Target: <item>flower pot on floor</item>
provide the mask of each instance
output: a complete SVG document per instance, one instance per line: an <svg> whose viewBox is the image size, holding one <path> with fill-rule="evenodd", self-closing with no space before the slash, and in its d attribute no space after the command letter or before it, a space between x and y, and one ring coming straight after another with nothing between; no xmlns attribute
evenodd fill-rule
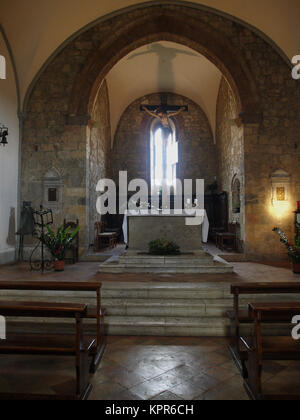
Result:
<svg viewBox="0 0 300 420"><path fill-rule="evenodd" d="M57 261L54 262L54 267L55 271L60 272L64 271L65 265L65 261L61 260Z"/></svg>

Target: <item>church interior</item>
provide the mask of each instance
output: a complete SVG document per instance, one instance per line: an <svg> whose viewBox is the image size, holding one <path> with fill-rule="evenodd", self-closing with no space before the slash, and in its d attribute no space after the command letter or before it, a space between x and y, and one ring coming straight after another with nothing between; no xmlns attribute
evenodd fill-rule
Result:
<svg viewBox="0 0 300 420"><path fill-rule="evenodd" d="M214 400L300 400L300 63L300 0L121 0L9 0L0 1L0 399L123 401L127 400L186 401Z"/></svg>

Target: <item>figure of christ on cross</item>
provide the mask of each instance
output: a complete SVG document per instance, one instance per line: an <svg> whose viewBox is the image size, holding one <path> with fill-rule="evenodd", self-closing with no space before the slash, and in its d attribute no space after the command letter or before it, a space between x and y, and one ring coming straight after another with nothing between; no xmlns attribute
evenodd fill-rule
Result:
<svg viewBox="0 0 300 420"><path fill-rule="evenodd" d="M185 106L170 106L166 105L154 106L148 106L142 105L141 107L141 111L145 111L146 112L151 116L160 120L162 126L165 130L169 132L171 131L170 118L178 115L182 113L183 112L187 112L189 107Z"/></svg>

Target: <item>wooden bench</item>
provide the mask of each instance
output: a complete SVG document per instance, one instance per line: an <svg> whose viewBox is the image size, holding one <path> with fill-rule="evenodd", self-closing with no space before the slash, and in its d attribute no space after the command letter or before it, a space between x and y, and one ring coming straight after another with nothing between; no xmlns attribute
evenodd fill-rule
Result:
<svg viewBox="0 0 300 420"><path fill-rule="evenodd" d="M105 311L101 307L101 290L102 284L97 282L68 282L46 281L0 281L0 290L30 291L55 291L88 292L95 292L96 302L96 306L88 305L87 308L87 319L96 319L96 325L97 329L94 346L90 349L90 354L92 358L90 369L90 373L95 373L101 360L106 344L104 328L104 319Z"/></svg>
<svg viewBox="0 0 300 420"><path fill-rule="evenodd" d="M83 400L87 399L92 387L88 379L89 372L88 363L89 350L93 347L95 341L94 337L88 337L83 335L83 329L82 320L87 317L87 305L80 304L38 302L20 302L0 301L0 315L6 317L40 317L63 318L74 318L76 327L76 335L44 334L43 333L35 334L13 333L7 332L6 340L0 340L0 354L27 355L44 355L75 356L76 378L76 388L73 395L45 395L1 393L0 399L60 399L70 399Z"/></svg>
<svg viewBox="0 0 300 420"><path fill-rule="evenodd" d="M300 294L300 283L240 283L231 285L231 293L234 297L233 310L227 312L227 317L231 320L234 330L231 344L229 349L235 362L240 370L244 378L246 378L248 374L245 361L246 362L249 354L245 351L242 351L240 347L240 328L241 324L251 324L252 320L249 316L248 310L240 310L240 303L239 299L241 295L284 294L292 294L296 293ZM269 319L265 316L265 323L277 324L280 323L280 319L277 319L273 314Z"/></svg>
<svg viewBox="0 0 300 420"><path fill-rule="evenodd" d="M245 347L248 354L248 378L244 381L245 388L250 398L254 400L300 400L300 389L298 395L268 395L263 392L262 381L263 364L265 360L300 360L300 340L294 340L292 337L292 328L290 337L263 337L262 330L262 323L268 322L272 316L276 319L287 320L291 325L293 316L300 315L300 302L296 303L267 303L249 304L249 316L254 324L253 336L249 338L241 338L242 345Z"/></svg>

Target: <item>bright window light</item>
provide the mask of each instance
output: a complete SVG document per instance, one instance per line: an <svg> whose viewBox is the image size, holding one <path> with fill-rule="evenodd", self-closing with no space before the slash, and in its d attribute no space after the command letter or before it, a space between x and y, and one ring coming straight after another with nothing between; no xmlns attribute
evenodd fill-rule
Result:
<svg viewBox="0 0 300 420"><path fill-rule="evenodd" d="M155 125L151 133L151 182L152 188L156 189L161 187L165 184L169 186L176 186L178 155L178 144L176 141L174 131L171 131L168 137L164 137L163 131L160 125Z"/></svg>

